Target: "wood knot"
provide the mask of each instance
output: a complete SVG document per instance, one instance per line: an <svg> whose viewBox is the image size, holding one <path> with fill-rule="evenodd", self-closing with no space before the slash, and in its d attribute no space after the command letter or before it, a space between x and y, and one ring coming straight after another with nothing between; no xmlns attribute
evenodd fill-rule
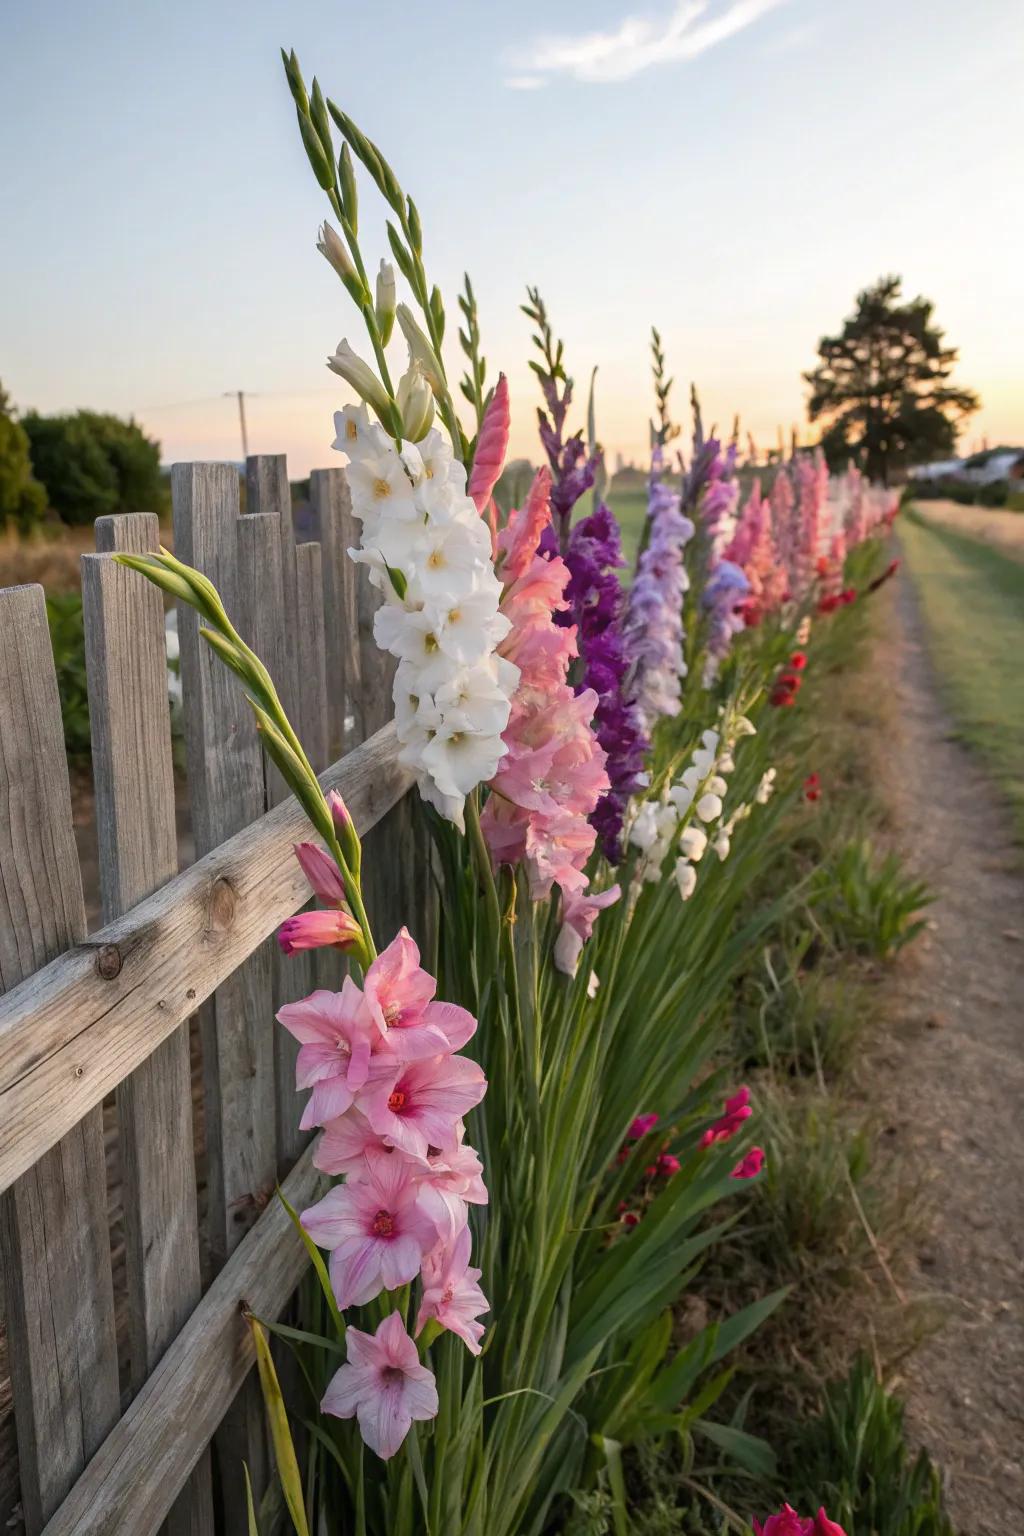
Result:
<svg viewBox="0 0 1024 1536"><path fill-rule="evenodd" d="M105 944L98 950L95 964L97 972L101 978L108 980L116 979L122 969L123 959L118 946L114 944Z"/></svg>
<svg viewBox="0 0 1024 1536"><path fill-rule="evenodd" d="M215 880L210 891L208 914L209 926L212 930L222 932L231 927L235 917L237 898L233 887L228 879L222 876Z"/></svg>

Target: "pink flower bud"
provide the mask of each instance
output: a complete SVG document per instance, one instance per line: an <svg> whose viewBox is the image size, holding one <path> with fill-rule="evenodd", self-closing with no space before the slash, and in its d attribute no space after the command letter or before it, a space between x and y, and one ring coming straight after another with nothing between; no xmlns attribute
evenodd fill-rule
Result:
<svg viewBox="0 0 1024 1536"><path fill-rule="evenodd" d="M633 1141L638 1141L648 1134L658 1122L659 1116L655 1113L649 1113L637 1117L632 1123L628 1132L628 1140Z"/></svg>
<svg viewBox="0 0 1024 1536"><path fill-rule="evenodd" d="M765 1160L765 1154L762 1148L754 1147L745 1156L733 1169L730 1176L735 1179L749 1179L757 1176L762 1170Z"/></svg>
<svg viewBox="0 0 1024 1536"><path fill-rule="evenodd" d="M295 845L294 851L300 865L316 896L327 905L339 906L345 901L346 893L339 870L325 850L312 843L305 842Z"/></svg>
<svg viewBox="0 0 1024 1536"><path fill-rule="evenodd" d="M359 925L348 911L333 909L328 911L316 911L299 913L285 921L278 930L278 942L283 953L290 954L305 950L331 946L347 952L356 948L362 943L362 933Z"/></svg>

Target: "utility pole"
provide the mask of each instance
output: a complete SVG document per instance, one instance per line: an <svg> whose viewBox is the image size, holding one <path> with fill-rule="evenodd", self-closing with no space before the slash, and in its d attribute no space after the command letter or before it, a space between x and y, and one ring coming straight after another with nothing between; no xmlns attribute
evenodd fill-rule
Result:
<svg viewBox="0 0 1024 1536"><path fill-rule="evenodd" d="M224 392L226 397L236 397L238 403L242 448L243 461L248 458L248 448L247 431L244 400L246 393L242 390Z"/></svg>

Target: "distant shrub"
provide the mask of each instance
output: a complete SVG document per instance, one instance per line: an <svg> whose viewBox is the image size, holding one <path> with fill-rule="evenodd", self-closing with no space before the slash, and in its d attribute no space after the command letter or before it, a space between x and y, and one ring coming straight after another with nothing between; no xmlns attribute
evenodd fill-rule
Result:
<svg viewBox="0 0 1024 1536"><path fill-rule="evenodd" d="M1017 512L1024 512L1024 489L1008 492L1006 503L1006 510Z"/></svg>
<svg viewBox="0 0 1024 1536"><path fill-rule="evenodd" d="M160 471L160 447L132 421L124 421L114 416L81 410L73 415L45 416L29 411L20 423L29 437L34 472L45 487L50 504L66 524L87 524L104 515L121 512L142 511L165 512L168 496L167 484Z"/></svg>
<svg viewBox="0 0 1024 1536"><path fill-rule="evenodd" d="M995 481L977 488L977 504L983 507L996 508L1004 507L1009 493L1009 487L1007 481Z"/></svg>

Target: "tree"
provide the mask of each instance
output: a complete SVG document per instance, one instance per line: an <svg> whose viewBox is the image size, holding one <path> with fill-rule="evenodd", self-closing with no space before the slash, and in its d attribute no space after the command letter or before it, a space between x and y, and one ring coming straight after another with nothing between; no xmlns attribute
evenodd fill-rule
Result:
<svg viewBox="0 0 1024 1536"><path fill-rule="evenodd" d="M66 523L83 524L110 513L145 510L163 512L168 491L160 470L160 447L133 422L106 414L80 410L77 414L46 417L30 411L22 420L28 434L35 471L46 487L50 503Z"/></svg>
<svg viewBox="0 0 1024 1536"><path fill-rule="evenodd" d="M22 532L26 532L44 516L47 502L45 489L33 476L29 439L21 424L15 419L14 408L6 391L0 386L0 530L12 520Z"/></svg>
<svg viewBox="0 0 1024 1536"><path fill-rule="evenodd" d="M821 442L831 467L838 467L851 456L861 460L869 477L887 484L892 471L926 459L952 455L962 419L980 407L976 393L950 385L949 379L959 353L944 344L944 333L932 323L933 303L921 297L903 302L900 277L887 276L858 295L854 313L847 318L839 335L820 339L817 366L803 377L810 387L809 420L823 423Z"/></svg>

